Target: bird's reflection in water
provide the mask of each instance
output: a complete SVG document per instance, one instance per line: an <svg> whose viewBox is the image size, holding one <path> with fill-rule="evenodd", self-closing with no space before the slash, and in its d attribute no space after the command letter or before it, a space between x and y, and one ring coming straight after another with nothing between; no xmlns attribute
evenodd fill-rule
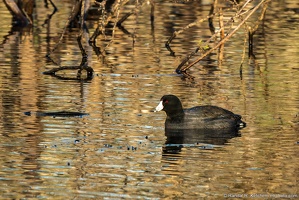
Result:
<svg viewBox="0 0 299 200"><path fill-rule="evenodd" d="M223 145L227 143L229 139L236 137L240 137L241 135L238 129L232 129L234 128L231 129L221 129L223 130L215 129L171 129L165 130L165 135L167 138L165 144L163 148L163 154L176 154L180 153L182 148L185 147L196 146L200 146L201 143L201 148L213 148L213 146Z"/></svg>

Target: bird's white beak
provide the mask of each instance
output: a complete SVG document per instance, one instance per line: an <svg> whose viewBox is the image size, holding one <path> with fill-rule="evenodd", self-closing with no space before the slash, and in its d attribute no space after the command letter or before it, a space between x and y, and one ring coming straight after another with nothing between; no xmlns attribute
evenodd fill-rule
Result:
<svg viewBox="0 0 299 200"><path fill-rule="evenodd" d="M160 102L156 108L155 107L155 112L157 112L163 110L164 106L163 105L163 101L160 101Z"/></svg>

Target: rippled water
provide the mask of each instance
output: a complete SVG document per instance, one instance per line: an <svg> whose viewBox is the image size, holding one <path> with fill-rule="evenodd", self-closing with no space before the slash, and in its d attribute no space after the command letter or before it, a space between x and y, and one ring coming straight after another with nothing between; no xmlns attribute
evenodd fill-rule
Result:
<svg viewBox="0 0 299 200"><path fill-rule="evenodd" d="M193 50L200 39L210 37L210 32L206 24L199 25L183 34L173 41L172 47L178 57L171 57L163 45L172 32L208 14L210 6L204 3L194 12L189 11L198 3L175 4L168 1L156 2L154 27L150 23L150 5L144 5L136 17L132 16L122 24L129 32L134 33L134 45L132 36L117 29L115 35L115 40L107 49L106 57L97 57L91 47L85 42L85 47L89 56L89 64L95 71L96 76L90 81L63 80L41 73L56 66L44 57L57 41L65 25L63 19L67 19L71 6L68 1L55 2L59 10L52 18L50 24L45 24L45 20L52 10L44 8L42 2L37 2L35 25L31 28L20 30L12 28L10 15L3 3L0 3L0 13L2 20L0 24L0 78L1 82L0 131L0 193L2 199L119 199L123 198L132 199L219 199L232 197L269 199L282 198L298 198L299 102L299 30L299 6L296 0L290 0L283 2L272 1L269 5L263 27L259 28L255 36L255 60L244 59L242 80L239 71L242 55L244 32L241 31L225 45L224 59L221 64L217 62L218 56L217 52L189 70L195 80L185 80L173 73L181 57ZM199 138L184 138L183 144L168 144L164 129L165 112L157 113L151 112L163 94L174 94L180 97L185 108L203 104L211 104L220 106L242 115L248 126L240 132L240 136L209 143ZM77 29L67 33L62 43L52 55L52 59L64 66L80 65L81 55L76 41ZM77 117L25 116L26 111L37 112L73 111L89 113L88 116ZM61 72L70 75L75 77L75 72ZM93 22L88 24L92 33Z"/></svg>

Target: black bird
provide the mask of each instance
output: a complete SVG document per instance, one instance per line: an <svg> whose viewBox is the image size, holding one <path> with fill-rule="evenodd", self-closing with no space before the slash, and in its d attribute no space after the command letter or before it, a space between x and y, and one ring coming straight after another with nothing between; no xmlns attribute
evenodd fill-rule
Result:
<svg viewBox="0 0 299 200"><path fill-rule="evenodd" d="M156 107L155 112L162 110L166 112L167 116L165 123L165 129L197 129L214 130L216 131L221 130L221 131L225 130L230 131L234 130L238 130L245 127L246 123L241 120L241 116L230 111L216 106L207 105L203 106L198 106L187 109L183 109L181 102L177 96L173 95L164 95L161 99L159 105Z"/></svg>

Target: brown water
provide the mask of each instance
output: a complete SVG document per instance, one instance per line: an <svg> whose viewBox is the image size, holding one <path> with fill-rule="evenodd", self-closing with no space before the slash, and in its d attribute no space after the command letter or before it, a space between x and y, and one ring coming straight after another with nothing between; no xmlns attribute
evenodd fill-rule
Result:
<svg viewBox="0 0 299 200"><path fill-rule="evenodd" d="M69 1L56 1L59 11L53 16L48 31L44 21L53 10L44 8L42 1L37 3L34 27L29 29L12 29L11 16L1 1L0 6L0 78L1 82L0 131L0 189L1 199L186 199L225 199L233 197L267 199L298 199L299 101L299 3L295 0L272 1L269 5L264 22L255 35L255 62L246 58L243 67L243 79L240 79L239 68L242 56L244 30L239 31L225 46L224 61L219 65L217 52L193 67L189 71L196 79L184 80L174 73L179 57L195 49L195 45L200 39L209 37L210 33L206 22L180 35L173 42L172 47L178 57L172 57L163 45L172 32L208 14L210 5L202 3L194 12L190 12L199 2L174 4L169 1L156 2L154 27L150 23L150 5L143 6L137 16L131 16L123 25L130 32L135 34L135 42L133 47L133 38L118 29L115 34L115 40L109 47L105 58L98 58L91 47L84 43L89 57L89 65L95 70L96 76L90 81L63 80L42 74L43 71L56 67L44 57L55 44L62 31L71 8ZM212 144L199 140L185 142L179 152L163 151L167 147L164 129L165 112L155 113L151 112L163 94L174 94L180 97L185 108L205 104L211 104L220 106L242 115L248 126L240 132L241 136L228 139L222 144ZM80 65L81 55L76 41L77 29L67 33L62 43L52 55L54 60L64 66ZM77 117L25 116L26 111L77 111L89 113L89 116ZM93 33L92 21L88 25Z"/></svg>

